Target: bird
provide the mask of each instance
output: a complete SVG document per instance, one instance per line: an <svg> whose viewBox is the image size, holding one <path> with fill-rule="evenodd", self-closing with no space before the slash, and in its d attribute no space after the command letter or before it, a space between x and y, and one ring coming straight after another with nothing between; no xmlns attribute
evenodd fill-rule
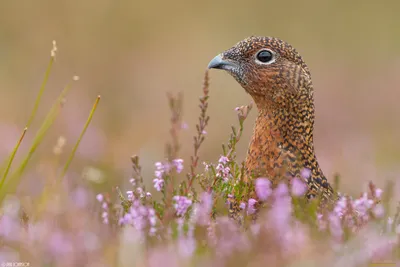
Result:
<svg viewBox="0 0 400 267"><path fill-rule="evenodd" d="M275 187L283 181L290 182L293 177L301 177L307 172L309 177L305 180L308 188L305 195L309 200L321 195L323 200L333 200L337 196L320 167L315 152L313 139L315 115L314 92L310 71L304 60L292 45L278 38L259 36L250 36L227 50L217 55L209 62L208 69L217 69L226 71L235 79L252 98L257 108L258 112L244 165L244 181L249 182L258 177L267 177Z"/></svg>

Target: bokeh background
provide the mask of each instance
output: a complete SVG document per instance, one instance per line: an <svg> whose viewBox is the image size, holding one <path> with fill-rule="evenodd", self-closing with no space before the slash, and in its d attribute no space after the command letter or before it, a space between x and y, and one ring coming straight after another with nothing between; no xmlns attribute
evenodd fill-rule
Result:
<svg viewBox="0 0 400 267"><path fill-rule="evenodd" d="M342 191L356 195L366 188L367 181L372 180L382 187L388 179L400 179L400 49L400 36L399 1L235 1L185 1L181 0L161 1L116 1L108 0L86 1L4 1L0 2L0 154L1 160L11 151L29 117L49 59L52 41L57 40L58 53L48 86L35 123L28 133L18 157L26 151L38 126L63 87L75 74L80 77L67 98L67 102L49 135L39 149L25 176L34 183L44 175L54 156L52 151L60 135L67 139L64 160L75 142L97 95L102 96L98 110L71 166L71 171L80 176L89 169L103 177L106 185L116 185L128 180L131 171L130 157L133 153L141 156L144 174L150 185L155 162L163 159L165 143L168 139L169 115L166 93L184 92L184 120L189 127L180 134L183 145L182 156L187 162L192 149L192 138L199 113L198 102L207 63L216 55L249 35L268 35L282 38L297 48L311 69L315 88L316 116L315 142L317 155L324 171L331 181L335 172L342 174ZM252 100L228 74L218 71L211 71L209 113L211 117L205 142L200 154L203 160L216 161L221 153L221 143L228 141L231 126L237 123L234 108L248 103ZM239 158L244 158L256 113L255 109L246 123L245 133L238 151ZM400 193L400 185L395 189Z"/></svg>

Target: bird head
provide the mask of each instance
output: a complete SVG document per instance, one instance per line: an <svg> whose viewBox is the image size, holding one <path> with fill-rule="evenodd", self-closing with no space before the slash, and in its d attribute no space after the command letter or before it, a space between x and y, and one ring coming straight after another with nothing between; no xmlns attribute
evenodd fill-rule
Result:
<svg viewBox="0 0 400 267"><path fill-rule="evenodd" d="M257 104L257 99L264 99L271 103L279 103L288 98L291 99L295 98L306 93L312 98L312 90L311 77L308 68L296 50L289 44L279 39L272 37L256 37L252 36L241 41L231 48L218 55L210 61L208 68L221 69L226 71L231 74L244 89L255 99Z"/></svg>

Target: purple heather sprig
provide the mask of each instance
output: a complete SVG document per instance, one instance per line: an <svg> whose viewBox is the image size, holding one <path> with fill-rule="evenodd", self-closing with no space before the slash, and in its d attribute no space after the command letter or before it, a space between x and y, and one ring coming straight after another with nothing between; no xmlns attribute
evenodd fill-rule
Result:
<svg viewBox="0 0 400 267"><path fill-rule="evenodd" d="M174 207L178 216L183 216L185 215L187 210L192 204L192 200L191 200L184 196L174 196L173 199L175 202Z"/></svg>
<svg viewBox="0 0 400 267"><path fill-rule="evenodd" d="M295 176L292 180L292 186L291 190L293 195L297 197L302 196L306 193L307 189L307 185L300 179L296 177Z"/></svg>
<svg viewBox="0 0 400 267"><path fill-rule="evenodd" d="M181 173L183 169L183 159L174 159L172 162L172 166L170 163L166 162L162 163L163 162L156 162L155 165L156 169L154 173L155 177L156 177L153 181L154 187L157 191L161 191L163 189L164 185L165 182L164 177L169 174L172 168L176 168L175 169L177 173Z"/></svg>
<svg viewBox="0 0 400 267"><path fill-rule="evenodd" d="M109 215L108 204L106 200L105 199L103 194L97 194L96 198L101 204L101 206L103 210L101 214L102 220L104 224L108 224L109 222Z"/></svg>
<svg viewBox="0 0 400 267"><path fill-rule="evenodd" d="M209 224L210 222L211 214L213 205L213 201L212 194L213 193L203 192L200 197L200 201L199 203L195 203L193 207L193 218L194 222L200 225L204 226Z"/></svg>
<svg viewBox="0 0 400 267"><path fill-rule="evenodd" d="M221 155L218 162L219 162L217 166L216 167L217 172L216 176L220 178L225 182L228 182L230 177L231 177L230 171L231 171L229 166L227 166L230 160L229 159L229 158L223 155Z"/></svg>
<svg viewBox="0 0 400 267"><path fill-rule="evenodd" d="M247 214L250 215L255 213L256 212L256 208L255 205L257 204L257 200L256 200L252 198L251 197L248 201L247 208Z"/></svg>
<svg viewBox="0 0 400 267"><path fill-rule="evenodd" d="M269 179L260 177L262 178L260 178L256 179L255 184L255 190L258 197L261 201L266 201L271 194L272 194L271 183Z"/></svg>

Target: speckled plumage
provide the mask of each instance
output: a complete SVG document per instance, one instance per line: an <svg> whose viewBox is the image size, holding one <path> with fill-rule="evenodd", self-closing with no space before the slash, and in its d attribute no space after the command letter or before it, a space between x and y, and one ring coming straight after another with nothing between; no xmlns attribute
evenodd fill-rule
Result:
<svg viewBox="0 0 400 267"><path fill-rule="evenodd" d="M268 177L275 186L281 181L289 181L292 176L300 177L302 169L307 168L311 171L311 177L307 180L308 186L307 197L313 197L321 192L324 199L331 199L336 195L322 172L315 155L313 140L314 120L314 108L313 87L309 69L297 51L289 44L279 39L271 37L249 37L219 55L222 64L209 67L227 70L252 97L258 109L258 113L245 164L245 181L259 176ZM274 54L274 61L266 64L256 60L257 53L266 48Z"/></svg>

